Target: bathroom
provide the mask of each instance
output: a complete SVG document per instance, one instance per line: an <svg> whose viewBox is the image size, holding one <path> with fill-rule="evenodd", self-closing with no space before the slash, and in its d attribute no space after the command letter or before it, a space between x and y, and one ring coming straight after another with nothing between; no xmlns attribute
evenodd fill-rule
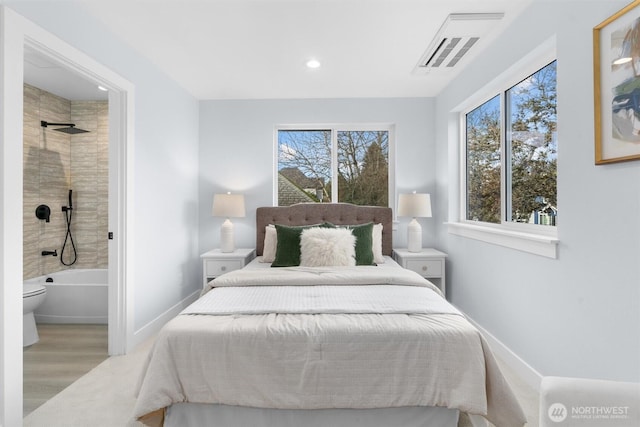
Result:
<svg viewBox="0 0 640 427"><path fill-rule="evenodd" d="M108 265L107 241L108 225L108 101L71 101L25 83L24 90L24 137L23 218L24 222L23 243L23 274L26 279L71 268L80 269L106 269ZM73 248L65 248L64 256L42 256L41 251L56 250L61 251L67 230L66 219L61 207L69 205L69 192L73 189L72 234L78 255L76 261L70 266L74 259ZM71 123L90 132L73 135L55 131L53 126L43 127L40 122ZM35 216L35 209L43 203L51 208L50 221L40 220Z"/></svg>
<svg viewBox="0 0 640 427"><path fill-rule="evenodd" d="M76 342L65 345L79 355L78 345L87 347L90 361L83 369L88 370L107 357L107 334L108 288L107 282L108 254L108 103L106 94L96 93L96 100L68 99L35 86L25 73L23 119L23 276L25 284L37 282L47 288L42 302L34 311L38 336L25 344L24 359L24 387L25 415L50 396L29 398L30 389L42 388L41 384L33 383L29 376L44 377L42 371L30 369L31 358L38 365L44 365L38 353L49 342L61 346L66 339L87 338L84 344ZM72 135L55 130L69 126L55 126L51 123L73 124L75 128L89 131ZM58 361L49 359L45 362L54 367ZM45 283L47 278L53 278L53 283ZM53 389L57 385L46 385Z"/></svg>

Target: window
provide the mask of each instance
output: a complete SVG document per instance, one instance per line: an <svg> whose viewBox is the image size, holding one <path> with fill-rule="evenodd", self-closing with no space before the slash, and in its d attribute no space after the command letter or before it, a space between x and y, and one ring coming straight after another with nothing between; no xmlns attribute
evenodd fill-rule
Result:
<svg viewBox="0 0 640 427"><path fill-rule="evenodd" d="M556 76L556 62L554 61L465 114L466 196L465 216L467 220L497 224L516 223L555 226L558 214L557 201Z"/></svg>
<svg viewBox="0 0 640 427"><path fill-rule="evenodd" d="M557 181L557 109L555 48L550 47L556 40L551 40L488 84L465 105L458 110L461 124L460 167L460 216L448 224L449 232L456 234L553 258L557 257L557 224L558 218Z"/></svg>
<svg viewBox="0 0 640 427"><path fill-rule="evenodd" d="M389 206L389 172L391 128L387 126L364 126L341 128L327 126L319 126L315 128L293 127L281 127L277 129L277 205L284 206L304 202L346 202L360 205Z"/></svg>
<svg viewBox="0 0 640 427"><path fill-rule="evenodd" d="M556 128L557 124L556 109L557 98L556 93L556 60L506 91L506 151L509 162L506 171L507 194L506 207L506 221L555 226L557 215L557 137Z"/></svg>
<svg viewBox="0 0 640 427"><path fill-rule="evenodd" d="M501 172L502 168L500 126L500 97L496 96L473 110L466 115L466 219L492 223L501 223Z"/></svg>

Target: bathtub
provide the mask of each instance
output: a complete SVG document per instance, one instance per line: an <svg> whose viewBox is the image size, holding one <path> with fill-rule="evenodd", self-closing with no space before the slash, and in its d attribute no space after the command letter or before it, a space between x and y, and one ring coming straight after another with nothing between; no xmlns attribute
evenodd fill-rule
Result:
<svg viewBox="0 0 640 427"><path fill-rule="evenodd" d="M107 269L70 269L23 281L27 283L40 283L46 286L46 297L43 303L34 312L36 323L73 323L108 324L108 278ZM54 282L46 282L47 278L51 278Z"/></svg>

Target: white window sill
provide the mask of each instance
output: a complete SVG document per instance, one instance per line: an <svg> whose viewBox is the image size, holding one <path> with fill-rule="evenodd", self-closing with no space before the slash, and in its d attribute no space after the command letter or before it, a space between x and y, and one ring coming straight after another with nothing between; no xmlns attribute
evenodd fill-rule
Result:
<svg viewBox="0 0 640 427"><path fill-rule="evenodd" d="M550 258L557 259L557 246L559 242L557 237L511 230L500 227L495 227L457 222L459 223L446 223L449 233L486 242L530 253Z"/></svg>

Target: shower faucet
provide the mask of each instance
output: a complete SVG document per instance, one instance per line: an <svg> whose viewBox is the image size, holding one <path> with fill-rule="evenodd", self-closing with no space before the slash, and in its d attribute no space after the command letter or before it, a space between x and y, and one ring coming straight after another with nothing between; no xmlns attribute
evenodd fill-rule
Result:
<svg viewBox="0 0 640 427"><path fill-rule="evenodd" d="M49 206L41 204L36 209L35 213L37 218L41 220L45 220L47 223L50 222L50 218L51 212Z"/></svg>
<svg viewBox="0 0 640 427"><path fill-rule="evenodd" d="M43 250L41 253L42 256L54 256L54 257L58 255L57 253L57 249L53 251L49 251Z"/></svg>

